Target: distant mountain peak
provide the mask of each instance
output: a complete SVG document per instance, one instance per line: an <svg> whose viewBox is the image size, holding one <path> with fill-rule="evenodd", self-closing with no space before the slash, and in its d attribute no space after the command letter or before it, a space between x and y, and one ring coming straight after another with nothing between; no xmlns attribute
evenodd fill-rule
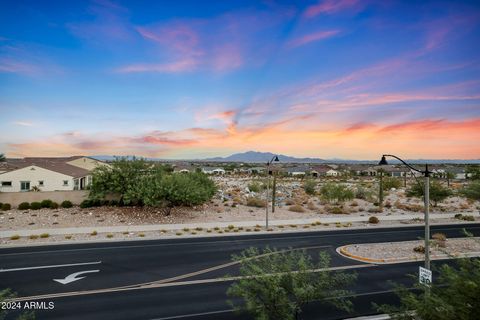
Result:
<svg viewBox="0 0 480 320"><path fill-rule="evenodd" d="M236 153L226 157L217 157L205 159L205 161L231 162L246 162L261 163L270 161L275 155L279 157L280 162L289 163L322 163L326 162L322 159L316 158L298 158L290 156L280 154L275 154L270 152L247 151L242 153Z"/></svg>

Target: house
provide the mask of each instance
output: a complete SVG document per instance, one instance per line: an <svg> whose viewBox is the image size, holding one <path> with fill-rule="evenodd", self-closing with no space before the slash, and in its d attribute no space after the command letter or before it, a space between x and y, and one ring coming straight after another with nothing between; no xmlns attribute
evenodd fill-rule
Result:
<svg viewBox="0 0 480 320"><path fill-rule="evenodd" d="M37 190L41 191L80 190L86 189L92 181L91 171L99 165L107 165L105 163L92 158L81 156L76 156L72 157L58 157L54 158L40 157L31 157L20 159L7 159L2 165L2 169L0 173L0 192L15 192Z"/></svg>
<svg viewBox="0 0 480 320"><path fill-rule="evenodd" d="M202 167L202 172L206 174L224 175L227 172L224 169L216 167Z"/></svg>
<svg viewBox="0 0 480 320"><path fill-rule="evenodd" d="M447 168L445 172L450 173L454 175L454 179L463 180L467 178L466 170L464 168L458 167L450 167L452 168Z"/></svg>
<svg viewBox="0 0 480 320"><path fill-rule="evenodd" d="M186 173L195 172L196 170L194 166L189 164L174 164L173 167L173 172L176 173Z"/></svg>
<svg viewBox="0 0 480 320"><path fill-rule="evenodd" d="M341 174L341 172L337 170L336 170L330 166L326 165L317 165L319 166L314 166L310 171L313 177L326 176L333 177L340 176Z"/></svg>
<svg viewBox="0 0 480 320"><path fill-rule="evenodd" d="M295 176L302 176L306 175L309 170L307 167L301 166L297 166L293 167L290 167L285 170L288 175Z"/></svg>

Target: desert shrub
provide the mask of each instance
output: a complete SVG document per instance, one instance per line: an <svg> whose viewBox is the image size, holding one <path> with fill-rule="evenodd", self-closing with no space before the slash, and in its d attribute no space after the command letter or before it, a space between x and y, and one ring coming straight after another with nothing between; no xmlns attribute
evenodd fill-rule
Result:
<svg viewBox="0 0 480 320"><path fill-rule="evenodd" d="M402 182L399 178L391 177L384 177L383 180L383 186L384 190L389 190L393 188L397 189L401 187L402 186Z"/></svg>
<svg viewBox="0 0 480 320"><path fill-rule="evenodd" d="M350 213L343 208L344 207L336 206L332 206L334 207L330 207L327 209L329 213L334 214L346 214Z"/></svg>
<svg viewBox="0 0 480 320"><path fill-rule="evenodd" d="M166 174L161 171L143 177L138 191L140 199L145 205L159 207L163 209L165 214L169 215L174 207L179 206L186 206L190 207L202 204L210 200L217 190L213 181L206 175L202 173L172 174Z"/></svg>
<svg viewBox="0 0 480 320"><path fill-rule="evenodd" d="M293 205L289 207L289 211L296 212L300 213L305 212L305 209L300 205Z"/></svg>
<svg viewBox="0 0 480 320"><path fill-rule="evenodd" d="M19 204L18 209L21 210L26 210L30 208L30 204L27 202L23 202Z"/></svg>
<svg viewBox="0 0 480 320"><path fill-rule="evenodd" d="M41 235L40 233L40 238L48 238L50 235L47 233L42 233Z"/></svg>
<svg viewBox="0 0 480 320"><path fill-rule="evenodd" d="M462 219L463 217L463 215L459 213L460 214L455 214L454 218L457 219Z"/></svg>
<svg viewBox="0 0 480 320"><path fill-rule="evenodd" d="M355 196L353 196L357 199L366 200L368 200L372 198L372 192L367 190L362 186L358 186L355 191Z"/></svg>
<svg viewBox="0 0 480 320"><path fill-rule="evenodd" d="M368 209L368 212L371 213L380 213L381 211L381 209L379 208L372 208Z"/></svg>
<svg viewBox="0 0 480 320"><path fill-rule="evenodd" d="M261 191L261 186L259 182L255 181L253 182L249 184L248 183L248 188L250 192L254 192L257 193Z"/></svg>
<svg viewBox="0 0 480 320"><path fill-rule="evenodd" d="M307 204L307 208L310 210L314 210L318 209L316 205L311 201L310 200Z"/></svg>
<svg viewBox="0 0 480 320"><path fill-rule="evenodd" d="M472 181L474 182L471 182L463 189L459 192L468 199L476 200L480 200L480 181Z"/></svg>
<svg viewBox="0 0 480 320"><path fill-rule="evenodd" d="M285 203L287 205L292 205L296 204L294 200L290 198L286 200Z"/></svg>
<svg viewBox="0 0 480 320"><path fill-rule="evenodd" d="M358 202L357 201L353 201L350 205L351 207L355 207L359 206Z"/></svg>
<svg viewBox="0 0 480 320"><path fill-rule="evenodd" d="M88 200L83 200L80 204L80 208L89 208L94 206L93 202L94 201L86 199Z"/></svg>
<svg viewBox="0 0 480 320"><path fill-rule="evenodd" d="M59 208L59 204L57 202L53 202L50 204L50 208L53 209L57 209Z"/></svg>
<svg viewBox="0 0 480 320"><path fill-rule="evenodd" d="M303 184L303 188L308 195L314 195L315 193L315 188L317 183L312 179L307 179Z"/></svg>
<svg viewBox="0 0 480 320"><path fill-rule="evenodd" d="M443 187L438 181L430 182L430 199L434 202L434 206L437 206L438 202L440 202L452 195L452 191L450 189ZM412 197L423 197L424 187L423 181L413 185L407 192L407 196Z"/></svg>
<svg viewBox="0 0 480 320"><path fill-rule="evenodd" d="M377 217L373 216L371 216L368 221L369 223L373 224L377 224L379 223L379 219Z"/></svg>
<svg viewBox="0 0 480 320"><path fill-rule="evenodd" d="M248 197L247 200L247 206L254 207L265 207L267 202L257 197Z"/></svg>
<svg viewBox="0 0 480 320"><path fill-rule="evenodd" d="M392 206L392 205L390 201L386 201L384 205L385 208L391 208Z"/></svg>
<svg viewBox="0 0 480 320"><path fill-rule="evenodd" d="M71 201L67 200L66 200L62 202L61 205L62 208L69 208L73 207L73 205Z"/></svg>
<svg viewBox="0 0 480 320"><path fill-rule="evenodd" d="M2 212L3 211L6 211L11 209L11 205L8 203L3 203L1 207Z"/></svg>
<svg viewBox="0 0 480 320"><path fill-rule="evenodd" d="M419 245L413 248L413 250L414 252L424 254L425 252L425 247L423 245Z"/></svg>
<svg viewBox="0 0 480 320"><path fill-rule="evenodd" d="M42 201L41 202L41 207L44 208L51 208L53 201L49 199L47 199Z"/></svg>
<svg viewBox="0 0 480 320"><path fill-rule="evenodd" d="M109 206L117 206L119 205L119 201L117 200L110 200L108 203Z"/></svg>
<svg viewBox="0 0 480 320"><path fill-rule="evenodd" d="M10 240L16 240L20 239L20 236L18 235L12 235L10 238Z"/></svg>
<svg viewBox="0 0 480 320"><path fill-rule="evenodd" d="M34 210L38 210L42 208L41 203L39 202L32 202L30 205L30 209Z"/></svg>
<svg viewBox="0 0 480 320"><path fill-rule="evenodd" d="M446 235L442 233L435 233L432 235L432 239L443 241L446 241L447 239Z"/></svg>
<svg viewBox="0 0 480 320"><path fill-rule="evenodd" d="M89 235L94 236L98 235L98 232L96 231L92 231L94 232L90 232L92 233Z"/></svg>
<svg viewBox="0 0 480 320"><path fill-rule="evenodd" d="M464 215L462 218L462 220L467 221L475 221L475 220L474 216L470 215Z"/></svg>
<svg viewBox="0 0 480 320"><path fill-rule="evenodd" d="M30 234L29 239L34 240L39 238L39 236L37 235L31 235Z"/></svg>
<svg viewBox="0 0 480 320"><path fill-rule="evenodd" d="M348 200L352 200L354 198L354 194L352 190L342 184L332 183L326 183L321 189L321 197L325 200L329 201L331 203L340 203Z"/></svg>

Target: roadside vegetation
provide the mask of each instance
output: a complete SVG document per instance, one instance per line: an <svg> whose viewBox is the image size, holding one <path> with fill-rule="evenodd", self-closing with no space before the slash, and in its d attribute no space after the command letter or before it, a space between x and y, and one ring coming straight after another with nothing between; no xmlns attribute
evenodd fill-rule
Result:
<svg viewBox="0 0 480 320"><path fill-rule="evenodd" d="M113 162L110 167L104 166L96 168L93 172L93 180L88 201L82 202L83 207L97 206L117 200L108 201L107 197L118 199L118 205L149 206L161 208L165 214L169 215L175 207L182 206L190 207L202 204L211 199L216 191L215 183L206 175L200 172L175 174L169 166L149 163L142 159L128 160L121 158Z"/></svg>
<svg viewBox="0 0 480 320"><path fill-rule="evenodd" d="M349 299L344 297L351 293L345 288L356 280L356 274L328 270L330 263L330 256L324 252L319 253L318 261L313 259L303 250L291 250L279 251L268 248L262 251L255 248L249 248L232 259L240 263L240 278L233 283L226 293L232 298L240 298L243 303L237 304L233 300L228 302L238 311L249 313L256 319L275 319L282 320L299 319L303 309L308 303L319 301L345 311L351 311L353 304Z"/></svg>
<svg viewBox="0 0 480 320"><path fill-rule="evenodd" d="M10 299L12 299L16 297L17 296L15 292L14 292L10 289L2 289L4 290L0 290L0 306L1 304L3 307L3 303ZM24 312L15 318L17 320L33 320L35 319L35 315L33 311L28 311L30 312ZM9 310L8 310L4 308L0 308L0 319L5 319L9 313Z"/></svg>

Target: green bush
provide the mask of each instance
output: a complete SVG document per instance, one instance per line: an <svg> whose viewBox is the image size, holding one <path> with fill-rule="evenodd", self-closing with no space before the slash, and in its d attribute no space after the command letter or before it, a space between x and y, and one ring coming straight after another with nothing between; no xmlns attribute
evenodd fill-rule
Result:
<svg viewBox="0 0 480 320"><path fill-rule="evenodd" d="M444 188L439 182L433 181L430 184L429 192L430 198L434 203L434 206L437 206L438 202L440 202L452 195L452 191L448 188ZM407 197L423 197L424 187L423 182L413 184L412 188L407 191Z"/></svg>
<svg viewBox="0 0 480 320"><path fill-rule="evenodd" d="M42 208L42 206L40 202L32 202L30 205L30 209L34 210L38 210Z"/></svg>
<svg viewBox="0 0 480 320"><path fill-rule="evenodd" d="M373 216L371 216L368 221L369 223L373 224L377 224L379 223L379 219L377 217Z"/></svg>
<svg viewBox="0 0 480 320"><path fill-rule="evenodd" d="M68 200L64 200L61 204L61 207L64 208L69 208L73 207L73 206L72 202Z"/></svg>
<svg viewBox="0 0 480 320"><path fill-rule="evenodd" d="M8 203L3 203L1 207L2 210L5 211L6 211L11 209L11 205Z"/></svg>
<svg viewBox="0 0 480 320"><path fill-rule="evenodd" d="M51 201L53 200L47 199L42 201L41 202L41 207L44 208L51 208L53 202Z"/></svg>
<svg viewBox="0 0 480 320"><path fill-rule="evenodd" d="M460 191L461 194L467 198L474 200L480 200L480 181L476 181L469 183L464 189Z"/></svg>
<svg viewBox="0 0 480 320"><path fill-rule="evenodd" d="M253 182L249 184L248 183L248 188L250 192L254 192L257 193L261 191L261 185L257 182L255 181Z"/></svg>
<svg viewBox="0 0 480 320"><path fill-rule="evenodd" d="M401 187L402 186L402 182L399 178L391 177L384 177L383 180L383 184L384 190L389 190L393 188L397 189Z"/></svg>
<svg viewBox="0 0 480 320"><path fill-rule="evenodd" d="M83 200L80 204L80 208L89 208L94 206L94 204L92 200Z"/></svg>
<svg viewBox="0 0 480 320"><path fill-rule="evenodd" d="M50 208L53 209L57 209L59 208L59 204L57 202L53 202L50 204Z"/></svg>
<svg viewBox="0 0 480 320"><path fill-rule="evenodd" d="M315 188L317 184L314 179L309 179L304 182L303 187L306 193L310 195L314 195L315 193Z"/></svg>
<svg viewBox="0 0 480 320"><path fill-rule="evenodd" d="M23 202L19 204L18 209L21 210L26 210L30 208L30 204L27 202Z"/></svg>
<svg viewBox="0 0 480 320"><path fill-rule="evenodd" d="M340 203L348 200L352 200L354 197L353 191L346 186L342 184L332 183L326 183L321 189L321 196L323 199L332 203Z"/></svg>

